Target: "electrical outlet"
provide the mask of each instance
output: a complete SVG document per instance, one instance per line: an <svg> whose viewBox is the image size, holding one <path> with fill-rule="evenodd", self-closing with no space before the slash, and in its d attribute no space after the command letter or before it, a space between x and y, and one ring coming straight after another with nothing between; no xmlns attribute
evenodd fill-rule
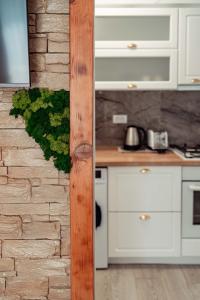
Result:
<svg viewBox="0 0 200 300"><path fill-rule="evenodd" d="M127 124L128 120L127 115L125 115L119 114L121 115L113 115L113 124Z"/></svg>

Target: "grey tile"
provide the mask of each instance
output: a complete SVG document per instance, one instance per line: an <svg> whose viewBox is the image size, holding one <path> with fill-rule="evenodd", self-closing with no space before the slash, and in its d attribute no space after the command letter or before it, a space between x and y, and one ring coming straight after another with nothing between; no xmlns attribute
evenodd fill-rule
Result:
<svg viewBox="0 0 200 300"><path fill-rule="evenodd" d="M170 143L181 144L186 143L193 145L200 142L200 92L157 91L140 91L136 92L118 91L108 91L104 92L96 92L96 137L97 145L118 145L123 143L124 131L127 125L116 125L112 123L112 114L128 114L128 125L133 124L147 129L162 130L167 130L169 133L169 137Z"/></svg>

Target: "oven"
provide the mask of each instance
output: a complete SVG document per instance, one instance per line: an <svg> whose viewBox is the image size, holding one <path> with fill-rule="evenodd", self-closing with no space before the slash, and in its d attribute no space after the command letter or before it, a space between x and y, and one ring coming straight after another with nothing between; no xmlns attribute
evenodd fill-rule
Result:
<svg viewBox="0 0 200 300"><path fill-rule="evenodd" d="M200 177L199 168L188 168L184 167L183 170L182 193L182 238L200 238Z"/></svg>

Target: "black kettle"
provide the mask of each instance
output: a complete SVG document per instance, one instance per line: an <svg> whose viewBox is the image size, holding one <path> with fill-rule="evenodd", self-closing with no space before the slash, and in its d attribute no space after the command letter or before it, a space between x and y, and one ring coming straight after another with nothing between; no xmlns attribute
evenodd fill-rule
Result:
<svg viewBox="0 0 200 300"><path fill-rule="evenodd" d="M132 151L141 149L141 147L145 145L146 141L146 131L142 128L137 126L131 125L127 127L125 137L124 145L124 149L127 150Z"/></svg>

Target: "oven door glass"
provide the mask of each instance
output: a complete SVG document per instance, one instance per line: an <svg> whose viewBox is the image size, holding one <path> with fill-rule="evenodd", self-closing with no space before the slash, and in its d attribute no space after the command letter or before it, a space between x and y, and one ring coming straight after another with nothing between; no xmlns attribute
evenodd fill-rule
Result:
<svg viewBox="0 0 200 300"><path fill-rule="evenodd" d="M200 238L200 182L183 182L183 191L182 216L182 237L185 238Z"/></svg>
<svg viewBox="0 0 200 300"><path fill-rule="evenodd" d="M193 225L200 225L200 191L194 191L193 196Z"/></svg>

